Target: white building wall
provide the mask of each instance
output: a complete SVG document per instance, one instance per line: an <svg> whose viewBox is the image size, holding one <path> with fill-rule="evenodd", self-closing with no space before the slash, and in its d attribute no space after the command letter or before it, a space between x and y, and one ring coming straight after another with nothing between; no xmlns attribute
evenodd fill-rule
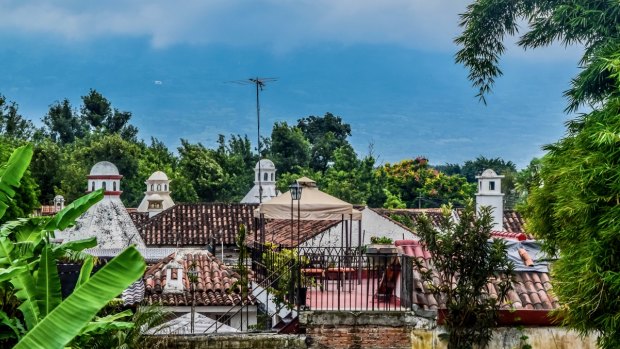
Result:
<svg viewBox="0 0 620 349"><path fill-rule="evenodd" d="M407 239L417 240L419 239L415 234L390 220L382 216L369 208L365 208L362 212L361 230L361 246L371 244L370 240L373 235L378 237L385 236L391 238L393 241ZM335 247L346 246L342 238L343 223L340 223L328 230L301 244L302 247ZM352 235L350 241L352 247L357 247L360 239L359 232L359 221L353 221L351 230L350 222L346 220L345 224L349 225Z"/></svg>
<svg viewBox="0 0 620 349"><path fill-rule="evenodd" d="M370 237L375 236L379 237L383 236L391 238L393 241L402 240L419 240L419 237L407 229L385 217L377 213L370 208L366 208L363 212L362 217L362 226L364 238L364 244L370 244Z"/></svg>

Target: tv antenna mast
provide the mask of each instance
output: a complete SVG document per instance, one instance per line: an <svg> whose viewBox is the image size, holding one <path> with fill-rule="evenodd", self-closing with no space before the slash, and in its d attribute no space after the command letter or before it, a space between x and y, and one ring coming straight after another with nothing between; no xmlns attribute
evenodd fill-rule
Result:
<svg viewBox="0 0 620 349"><path fill-rule="evenodd" d="M262 188L261 160L262 156L261 151L260 126L260 92L265 88L266 84L277 81L277 78L263 77L253 77L246 79L233 81L231 82L236 83L242 85L255 85L256 91L256 103L257 125L257 149L259 158L258 167L259 165L258 174L259 196L259 204L262 204L263 189Z"/></svg>

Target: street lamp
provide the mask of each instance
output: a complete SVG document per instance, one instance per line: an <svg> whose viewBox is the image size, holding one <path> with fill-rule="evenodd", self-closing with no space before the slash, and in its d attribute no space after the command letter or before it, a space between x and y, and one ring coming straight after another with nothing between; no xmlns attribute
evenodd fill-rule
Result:
<svg viewBox="0 0 620 349"><path fill-rule="evenodd" d="M294 201L297 201L298 212L297 213L298 230L297 233L297 242L298 246L300 242L300 203L302 191L302 186L297 182L296 182L289 186L291 197L291 250L293 250L294 242L293 244L294 228L293 214L294 210ZM301 267L300 263L297 263L297 272L292 271L291 275L296 275L297 280L301 281ZM291 295L294 301L295 297L293 296L295 289L295 279L293 276L291 284ZM299 298L299 291L297 291L297 298ZM298 248L298 258L299 256L299 245ZM297 289L302 285L298 284ZM299 305L297 310L299 311ZM299 304L299 301L297 303Z"/></svg>
<svg viewBox="0 0 620 349"><path fill-rule="evenodd" d="M298 215L297 217L299 221L300 206L300 202L302 191L302 186L297 182L295 182L289 186L291 197L291 248L293 248L294 244L293 240L294 232L294 224L293 219L294 219L293 215L294 211L293 206L294 208L294 201L298 201ZM299 239L299 230L298 232L298 241Z"/></svg>

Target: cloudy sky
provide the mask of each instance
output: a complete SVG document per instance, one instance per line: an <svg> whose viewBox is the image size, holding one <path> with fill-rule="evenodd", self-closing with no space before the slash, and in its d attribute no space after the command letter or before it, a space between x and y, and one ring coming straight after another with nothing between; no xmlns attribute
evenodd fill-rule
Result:
<svg viewBox="0 0 620 349"><path fill-rule="evenodd" d="M503 73L486 105L479 103L462 67L453 62L457 48L452 41L459 34L458 14L464 11L467 1L445 0L216 0L162 1L117 0L101 2L79 1L29 1L5 0L0 3L0 93L19 104L22 114L38 122L53 102L68 97L76 107L91 87L101 92L119 109L131 111L144 139L155 136L175 148L181 138L213 145L219 134L247 134L255 141L255 99L252 88L229 82L255 76L278 78L261 93L262 134L267 136L274 121L294 122L297 118L333 112L353 126L352 142L359 154L367 154L370 144L381 162L392 162L425 154L434 164L462 162L480 155L505 158L523 166L540 153L540 146L555 141L564 134L565 101L561 94L576 71L580 48L555 47L525 52L512 46L502 61Z"/></svg>

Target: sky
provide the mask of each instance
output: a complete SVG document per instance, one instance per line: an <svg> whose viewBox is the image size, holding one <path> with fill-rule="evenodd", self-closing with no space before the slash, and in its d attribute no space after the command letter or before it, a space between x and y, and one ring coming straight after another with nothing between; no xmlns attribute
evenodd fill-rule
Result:
<svg viewBox="0 0 620 349"><path fill-rule="evenodd" d="M156 137L175 149L183 138L213 147L219 134L246 134L256 143L255 89L231 82L252 77L277 77L261 93L261 136L269 136L274 121L294 124L299 118L333 112L352 126L351 142L359 155L366 155L371 150L381 164L425 155L433 164L460 163L482 156L511 160L521 169L534 157L542 155L541 146L555 141L564 135L564 122L574 116L563 113L567 103L562 94L577 71L581 48L556 46L526 52L510 43L501 63L502 75L485 105L475 97L476 91L467 79L467 70L453 61L458 48L452 41L460 33L459 16L469 2L450 0L201 0L174 1L162 0L63 1L37 0L27 1L5 0L0 3L0 94L18 103L21 114L39 124L51 104L67 97L77 109L89 89L96 89L112 102L114 108L133 112L132 123L140 129L140 138Z"/></svg>

